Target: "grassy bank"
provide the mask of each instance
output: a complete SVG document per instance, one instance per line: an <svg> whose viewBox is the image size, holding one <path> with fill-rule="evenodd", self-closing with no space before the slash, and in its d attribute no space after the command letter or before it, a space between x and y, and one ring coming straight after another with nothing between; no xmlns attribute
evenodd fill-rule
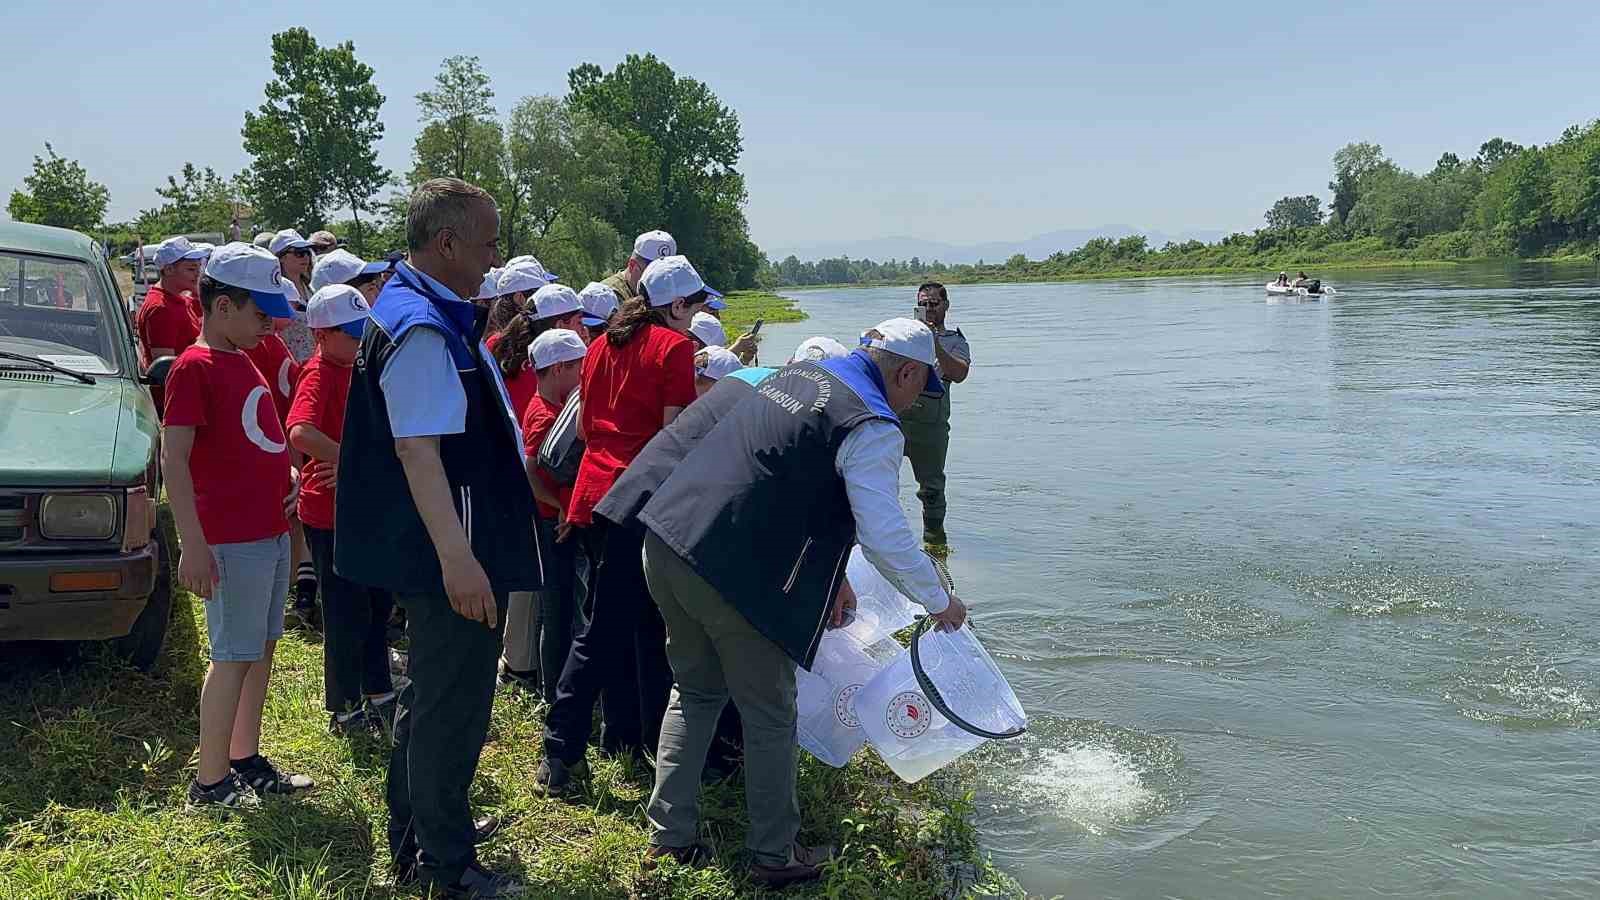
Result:
<svg viewBox="0 0 1600 900"><path fill-rule="evenodd" d="M763 319L766 324L772 324L803 321L807 316L788 299L767 291L738 291L727 294L728 308L723 312L722 323L730 340L747 331L756 319Z"/></svg>

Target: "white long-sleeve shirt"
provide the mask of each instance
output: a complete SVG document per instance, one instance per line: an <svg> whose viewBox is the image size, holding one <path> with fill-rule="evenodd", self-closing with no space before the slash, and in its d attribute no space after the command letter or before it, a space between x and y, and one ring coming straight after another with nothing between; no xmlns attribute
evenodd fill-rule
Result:
<svg viewBox="0 0 1600 900"><path fill-rule="evenodd" d="M899 480L904 440L901 430L888 420L874 419L856 426L841 444L836 456L836 469L845 482L856 527L856 538L866 559L907 598L920 604L931 613L944 612L950 600L933 565L909 525L899 501Z"/></svg>

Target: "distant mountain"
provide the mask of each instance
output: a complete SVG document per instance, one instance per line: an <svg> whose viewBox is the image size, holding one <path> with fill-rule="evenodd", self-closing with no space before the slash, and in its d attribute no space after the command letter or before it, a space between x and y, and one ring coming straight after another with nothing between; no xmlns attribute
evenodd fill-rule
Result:
<svg viewBox="0 0 1600 900"><path fill-rule="evenodd" d="M1169 241L1199 240L1213 243L1227 234L1223 230L1200 229L1171 234L1119 224L1110 224L1092 228L1059 230L1021 240L987 242L973 245L960 245L903 236L854 241L844 240L769 249L766 254L775 262L792 255L803 261L846 256L852 259L905 260L915 257L927 262L936 260L947 263L1002 262L1019 252L1036 261L1059 251L1071 251L1097 237L1120 238L1135 234L1146 234L1150 247L1159 248Z"/></svg>

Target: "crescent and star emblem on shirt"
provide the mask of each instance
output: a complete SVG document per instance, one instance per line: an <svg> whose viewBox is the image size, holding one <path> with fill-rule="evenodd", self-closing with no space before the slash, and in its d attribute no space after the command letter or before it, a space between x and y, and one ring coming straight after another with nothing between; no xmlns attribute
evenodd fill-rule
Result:
<svg viewBox="0 0 1600 900"><path fill-rule="evenodd" d="M291 359L285 358L280 367L278 374L278 386L280 394L286 397L292 396L292 386L290 383Z"/></svg>
<svg viewBox="0 0 1600 900"><path fill-rule="evenodd" d="M260 426L260 405L263 400L269 400L267 388L257 385L250 392L243 404L241 412L241 425L244 433L248 440L263 451L273 455L286 451L286 444L270 439Z"/></svg>

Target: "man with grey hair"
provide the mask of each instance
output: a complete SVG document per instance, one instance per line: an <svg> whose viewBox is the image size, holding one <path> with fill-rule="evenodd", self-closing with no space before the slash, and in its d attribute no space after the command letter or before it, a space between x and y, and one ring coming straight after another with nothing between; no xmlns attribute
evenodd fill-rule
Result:
<svg viewBox="0 0 1600 900"><path fill-rule="evenodd" d="M523 469L517 425L497 365L482 341L487 315L470 302L490 267L498 263L496 206L486 191L456 179L442 178L424 182L411 196L407 222L408 254L378 297L354 367L340 452L335 531L362 539L335 543L335 569L351 581L391 591L407 614L411 684L401 691L388 778L389 840L399 880L418 876L427 886L453 896L502 897L521 887L477 865L468 792L487 733L509 592L541 588L541 567L533 535L534 499Z"/></svg>
<svg viewBox="0 0 1600 900"><path fill-rule="evenodd" d="M943 629L960 628L967 615L961 600L947 593L898 506L898 476L903 449L897 416L923 392L940 390L932 332L923 322L894 318L863 334L862 347L844 357L794 363L770 375L702 432L653 440L629 466L629 473L667 472L636 516L647 530L643 551L646 580L666 624L674 687L661 730L654 791L645 812L652 830L645 868L668 856L689 863L706 853L697 843L700 777L718 721L730 694L743 720L751 877L771 888L819 877L833 848L798 846L795 664L810 668L823 631L854 598L843 587L846 557L858 542L867 560L909 598L923 605ZM726 381L697 402L715 405L737 387ZM632 480L625 474L612 492L625 502Z"/></svg>

